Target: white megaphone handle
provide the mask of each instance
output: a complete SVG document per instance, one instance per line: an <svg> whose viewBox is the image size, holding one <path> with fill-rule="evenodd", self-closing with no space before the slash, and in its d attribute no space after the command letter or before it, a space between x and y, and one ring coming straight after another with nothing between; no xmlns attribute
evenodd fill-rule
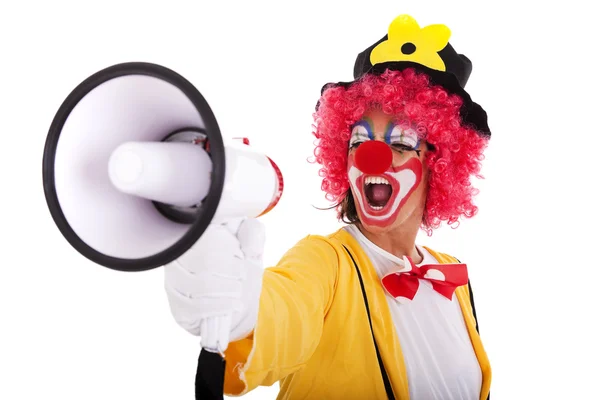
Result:
<svg viewBox="0 0 600 400"><path fill-rule="evenodd" d="M202 348L209 352L218 353L224 357L224 353L228 346L230 338L230 332L232 321L232 314L227 314L227 315L211 317L202 320L200 328L201 344Z"/></svg>
<svg viewBox="0 0 600 400"><path fill-rule="evenodd" d="M200 330L201 346L206 350L215 353L220 353L224 358L224 353L228 346L230 338L230 333L232 325L232 313L223 315L206 318L201 321ZM213 220L212 224L220 224L225 226L233 235L237 235L240 225L247 218L234 218L219 220Z"/></svg>

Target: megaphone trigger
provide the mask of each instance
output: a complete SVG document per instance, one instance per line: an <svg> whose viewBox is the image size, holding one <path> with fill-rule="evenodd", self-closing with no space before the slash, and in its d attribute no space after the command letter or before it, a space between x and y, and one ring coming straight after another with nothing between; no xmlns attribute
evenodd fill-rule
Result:
<svg viewBox="0 0 600 400"><path fill-rule="evenodd" d="M232 139L240 141L244 144L247 145L251 144L249 142L249 138L245 137L236 137Z"/></svg>

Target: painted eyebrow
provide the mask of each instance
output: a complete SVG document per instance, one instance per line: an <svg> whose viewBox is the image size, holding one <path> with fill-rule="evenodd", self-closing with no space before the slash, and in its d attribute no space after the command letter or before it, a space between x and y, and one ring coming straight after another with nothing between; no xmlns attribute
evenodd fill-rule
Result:
<svg viewBox="0 0 600 400"><path fill-rule="evenodd" d="M396 121L391 121L387 124L384 136L384 140L387 144L391 144L391 134L394 128L398 125Z"/></svg>
<svg viewBox="0 0 600 400"><path fill-rule="evenodd" d="M371 121L367 118L364 119L354 124L351 128L352 130L357 126L361 126L365 128L368 134L368 138L371 140L374 140L374 135ZM359 133L358 136L360 136L365 137L364 133Z"/></svg>
<svg viewBox="0 0 600 400"><path fill-rule="evenodd" d="M391 120L388 124L384 138L385 142L390 145L392 144L391 141L391 134L394 128L398 126L402 127L401 126L401 123L397 121L393 122ZM418 134L415 134L413 138L413 135L401 135L401 137L404 136L410 137L416 140L416 145L415 143L414 149L418 148L420 145L421 139ZM405 131L404 129L403 132Z"/></svg>

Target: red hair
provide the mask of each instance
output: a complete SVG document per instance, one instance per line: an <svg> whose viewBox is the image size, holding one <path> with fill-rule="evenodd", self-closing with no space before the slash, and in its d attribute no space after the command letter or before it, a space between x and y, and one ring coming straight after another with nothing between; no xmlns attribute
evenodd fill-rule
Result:
<svg viewBox="0 0 600 400"><path fill-rule="evenodd" d="M417 129L426 141L435 148L428 152L426 162L430 169L429 186L423 219L422 228L430 234L432 229L440 226L444 220L450 225L457 225L461 216L469 218L478 213L472 199L478 192L470 182L471 176L483 177L479 173L483 156L488 140L471 127L463 125L460 115L462 100L458 95L451 95L441 86L431 85L428 76L411 69L400 71L387 71L380 75L367 75L348 86L331 86L323 92L314 116L313 134L317 139L314 152L315 160L321 167L319 172L327 199L340 204L349 191L347 172L348 143L352 125L357 121L371 108L378 107L387 114L406 117Z"/></svg>

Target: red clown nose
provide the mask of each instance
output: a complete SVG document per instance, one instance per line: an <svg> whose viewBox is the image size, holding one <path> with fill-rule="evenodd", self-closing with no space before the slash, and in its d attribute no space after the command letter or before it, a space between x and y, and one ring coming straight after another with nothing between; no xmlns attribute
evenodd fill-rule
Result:
<svg viewBox="0 0 600 400"><path fill-rule="evenodd" d="M360 169L363 173L375 175L376 174L382 174L389 169L392 164L393 158L393 154L389 146L385 142L373 140L370 140L360 144L355 154L355 163L358 169Z"/></svg>

